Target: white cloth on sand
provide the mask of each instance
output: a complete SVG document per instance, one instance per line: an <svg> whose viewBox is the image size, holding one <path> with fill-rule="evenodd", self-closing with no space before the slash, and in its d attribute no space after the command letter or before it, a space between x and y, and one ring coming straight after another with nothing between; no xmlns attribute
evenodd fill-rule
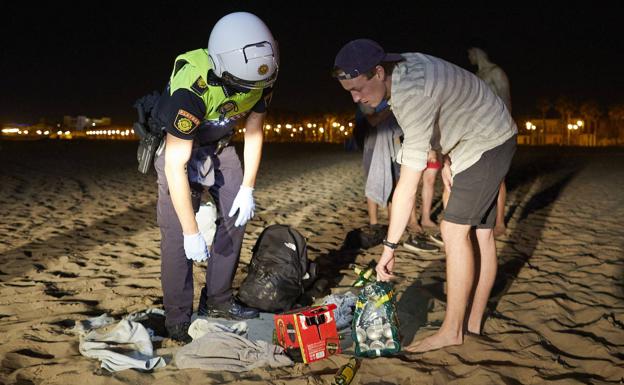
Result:
<svg viewBox="0 0 624 385"><path fill-rule="evenodd" d="M187 333L193 338L193 340L200 338L206 334L212 332L227 332L237 334L246 337L248 328L247 323L243 321L238 322L230 326L228 326L215 322L211 322L205 319L196 319L190 326Z"/></svg>
<svg viewBox="0 0 624 385"><path fill-rule="evenodd" d="M77 321L73 329L74 332L80 335L81 333L83 334L91 330L109 325L115 322L115 318L111 317L106 313L104 313L97 317L95 317L84 320Z"/></svg>
<svg viewBox="0 0 624 385"><path fill-rule="evenodd" d="M109 332L101 331L96 329L80 336L79 350L82 355L100 360L102 368L114 372L132 368L143 370L151 370L157 368L164 367L166 364L164 358L153 355L153 348L149 333L144 326L139 323L126 320L122 320Z"/></svg>

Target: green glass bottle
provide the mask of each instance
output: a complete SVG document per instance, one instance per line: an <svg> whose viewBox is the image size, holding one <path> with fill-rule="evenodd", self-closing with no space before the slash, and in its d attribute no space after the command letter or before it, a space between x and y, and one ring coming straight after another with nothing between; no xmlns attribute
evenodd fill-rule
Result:
<svg viewBox="0 0 624 385"><path fill-rule="evenodd" d="M357 275L358 273L358 277L356 280L353 285L353 287L360 287L365 285L366 283L371 282L375 280L374 273L375 271L373 267L368 267L363 269L355 266L354 270Z"/></svg>

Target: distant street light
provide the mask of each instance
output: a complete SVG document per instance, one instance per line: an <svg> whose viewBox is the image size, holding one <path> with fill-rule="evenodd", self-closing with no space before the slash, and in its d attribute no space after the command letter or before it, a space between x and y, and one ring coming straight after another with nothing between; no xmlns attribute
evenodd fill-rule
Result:
<svg viewBox="0 0 624 385"><path fill-rule="evenodd" d="M570 137L571 131L576 130L578 130L579 126L578 124L568 124L567 127L568 131L567 132L567 144L570 145ZM578 123L580 122L582 126L582 121L580 121L576 123Z"/></svg>
<svg viewBox="0 0 624 385"><path fill-rule="evenodd" d="M577 120L576 125L580 130L581 127L582 129L584 125L584 121L580 120ZM591 140L592 139L588 138L590 142L589 146L590 144L591 146Z"/></svg>
<svg viewBox="0 0 624 385"><path fill-rule="evenodd" d="M528 132L529 130L530 139L530 143L528 143L532 145L535 144L534 141L534 131L536 130L536 126L529 121L527 121L525 125L527 130Z"/></svg>

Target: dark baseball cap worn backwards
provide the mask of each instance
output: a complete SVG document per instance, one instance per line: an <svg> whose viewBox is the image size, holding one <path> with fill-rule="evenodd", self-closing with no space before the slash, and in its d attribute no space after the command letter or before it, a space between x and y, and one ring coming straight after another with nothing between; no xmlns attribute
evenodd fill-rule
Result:
<svg viewBox="0 0 624 385"><path fill-rule="evenodd" d="M400 54L394 53L385 53L384 49L376 42L370 39L357 39L349 42L342 47L335 58L333 76L340 80L352 79L360 75L365 74L383 62L395 62L405 60Z"/></svg>

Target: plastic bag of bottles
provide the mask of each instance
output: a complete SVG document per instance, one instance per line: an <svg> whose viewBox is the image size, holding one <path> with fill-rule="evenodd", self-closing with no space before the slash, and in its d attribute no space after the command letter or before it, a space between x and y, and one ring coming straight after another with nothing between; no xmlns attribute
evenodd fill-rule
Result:
<svg viewBox="0 0 624 385"><path fill-rule="evenodd" d="M355 343L355 356L364 357L389 356L397 353L401 350L400 339L398 331L399 325L395 303L393 285L388 282L372 282L363 287L359 294L352 325L352 336Z"/></svg>

